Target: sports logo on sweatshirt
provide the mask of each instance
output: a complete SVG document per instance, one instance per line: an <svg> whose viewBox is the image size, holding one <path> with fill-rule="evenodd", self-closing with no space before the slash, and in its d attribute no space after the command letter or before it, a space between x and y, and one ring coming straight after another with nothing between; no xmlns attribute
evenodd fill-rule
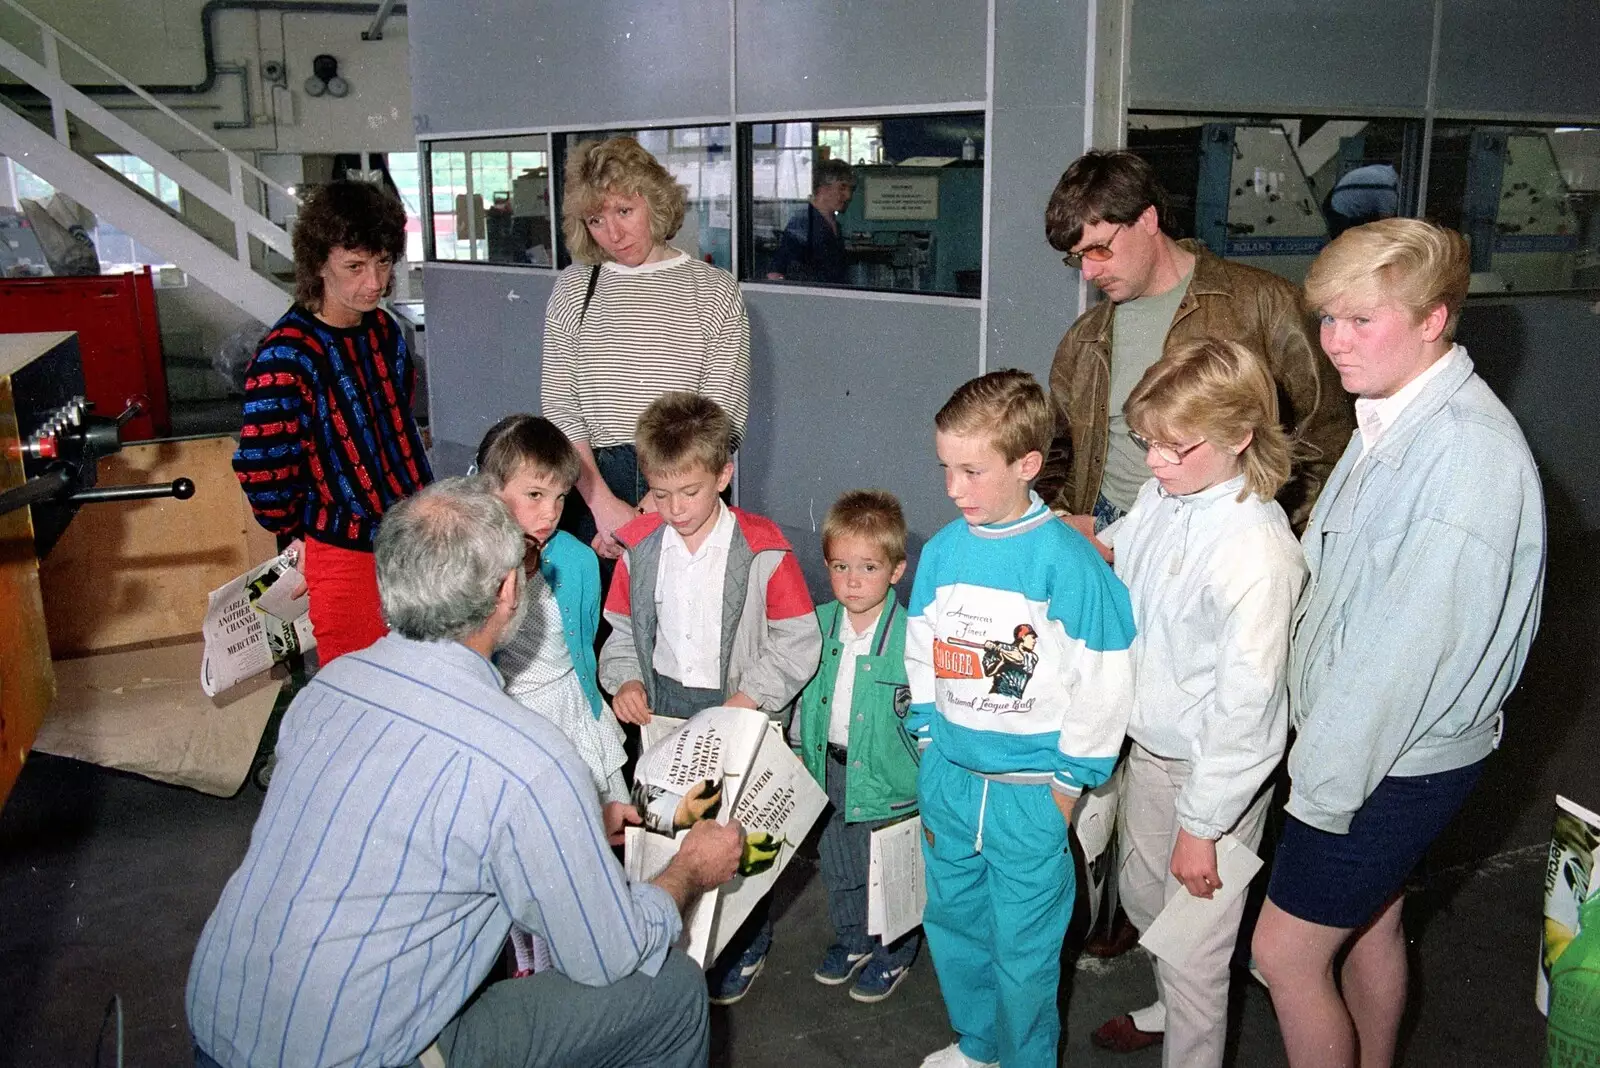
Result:
<svg viewBox="0 0 1600 1068"><path fill-rule="evenodd" d="M1032 624L1022 623L1013 628L1013 640L1008 642L992 640L975 641L955 637L934 641L934 665L936 678L973 680L987 678L992 680L990 693L1006 697L1021 698L1038 665L1039 657L1036 650L1038 635Z"/></svg>

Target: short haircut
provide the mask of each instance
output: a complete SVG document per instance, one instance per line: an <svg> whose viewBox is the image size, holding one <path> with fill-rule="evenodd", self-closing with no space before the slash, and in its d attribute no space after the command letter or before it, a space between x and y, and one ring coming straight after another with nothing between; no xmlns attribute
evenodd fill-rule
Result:
<svg viewBox="0 0 1600 1068"><path fill-rule="evenodd" d="M731 422L723 408L714 401L693 392L676 391L663 394L648 406L638 420L635 445L640 469L647 478L652 473L664 475L700 468L718 475L729 462L731 453Z"/></svg>
<svg viewBox="0 0 1600 1068"><path fill-rule="evenodd" d="M292 238L296 301L312 311L320 311L325 292L321 273L335 247L375 254L388 254L396 264L403 258L406 245L404 207L397 198L379 186L368 182L339 180L309 192L297 216ZM393 289L393 275L385 296Z"/></svg>
<svg viewBox="0 0 1600 1068"><path fill-rule="evenodd" d="M1237 499L1242 500L1250 493L1271 501L1291 476L1292 445L1280 422L1277 387L1264 358L1236 341L1207 338L1179 344L1146 370L1123 407L1130 428L1149 440L1182 445L1186 437L1204 438L1218 447L1232 447L1248 435L1252 437L1240 456L1246 484Z"/></svg>
<svg viewBox="0 0 1600 1068"><path fill-rule="evenodd" d="M831 557L833 540L851 535L870 541L881 551L892 566L903 562L907 556L907 528L901 504L893 494L883 490L859 489L844 493L828 511L821 530L824 558Z"/></svg>
<svg viewBox="0 0 1600 1068"><path fill-rule="evenodd" d="M564 433L547 419L529 414L516 414L501 419L487 432L478 449L475 464L477 472L492 479L501 488L514 477L524 465L531 465L539 474L571 487L578 479L581 469L578 453Z"/></svg>
<svg viewBox="0 0 1600 1068"><path fill-rule="evenodd" d="M1138 155L1126 150L1106 151L1095 150L1082 155L1066 169L1051 195L1045 214L1045 232L1049 244L1058 251L1069 252L1081 240L1084 227L1099 222L1130 224L1136 221L1148 207L1155 206L1160 220L1165 221L1167 210L1166 194L1150 165Z"/></svg>
<svg viewBox="0 0 1600 1068"><path fill-rule="evenodd" d="M854 170L848 161L830 158L816 162L813 166L813 192L833 183L844 183L854 186L856 182Z"/></svg>
<svg viewBox="0 0 1600 1068"><path fill-rule="evenodd" d="M374 544L375 565L382 608L390 627L402 636L421 641L464 640L483 628L493 615L505 575L524 566L525 537L488 480L481 478L444 479L395 504L383 515Z"/></svg>
<svg viewBox="0 0 1600 1068"><path fill-rule="evenodd" d="M1410 310L1418 321L1441 303L1449 312L1442 339L1452 342L1470 282L1470 248L1466 239L1455 231L1418 219L1390 218L1350 228L1323 249L1310 268L1304 285L1306 305L1319 312L1340 301L1394 302Z"/></svg>
<svg viewBox="0 0 1600 1068"><path fill-rule="evenodd" d="M564 236L573 259L593 265L611 259L589 232L585 220L599 212L607 195L642 196L649 207L652 237L658 246L676 235L683 224L687 203L687 192L663 165L632 136L615 136L602 141L585 141L570 150L566 160L561 213Z"/></svg>
<svg viewBox="0 0 1600 1068"><path fill-rule="evenodd" d="M965 437L985 435L1009 464L1034 451L1044 454L1049 449L1055 429L1053 415L1042 389L1032 375L1020 370L1008 369L990 373L971 380L959 387L935 416L937 430Z"/></svg>

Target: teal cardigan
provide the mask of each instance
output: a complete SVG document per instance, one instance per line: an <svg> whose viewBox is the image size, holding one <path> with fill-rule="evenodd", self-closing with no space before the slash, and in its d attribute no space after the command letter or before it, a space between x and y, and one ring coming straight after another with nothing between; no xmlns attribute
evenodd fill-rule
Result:
<svg viewBox="0 0 1600 1068"><path fill-rule="evenodd" d="M600 612L600 587L598 558L590 548L565 531L557 531L545 545L541 554L540 573L553 592L560 612L567 647L593 715L598 719L603 705L597 681L595 642Z"/></svg>
<svg viewBox="0 0 1600 1068"><path fill-rule="evenodd" d="M904 659L907 610L891 595L876 625L870 654L857 656L849 727L844 819L848 822L877 821L915 812L919 756L916 743L903 727L910 701ZM836 601L820 606L815 612L823 640L820 668L800 695L798 733L801 759L817 781L825 786L827 741L832 702L843 645L838 636L844 607Z"/></svg>

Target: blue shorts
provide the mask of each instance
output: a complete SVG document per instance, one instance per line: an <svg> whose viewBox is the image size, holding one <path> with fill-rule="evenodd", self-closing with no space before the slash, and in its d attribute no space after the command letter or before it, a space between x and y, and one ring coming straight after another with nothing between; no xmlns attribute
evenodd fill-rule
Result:
<svg viewBox="0 0 1600 1068"><path fill-rule="evenodd" d="M1431 844L1455 816L1480 777L1485 762L1430 775L1385 777L1354 815L1347 835L1320 831L1289 814L1277 849L1266 895L1277 907L1309 923L1352 930L1366 925L1404 884Z"/></svg>

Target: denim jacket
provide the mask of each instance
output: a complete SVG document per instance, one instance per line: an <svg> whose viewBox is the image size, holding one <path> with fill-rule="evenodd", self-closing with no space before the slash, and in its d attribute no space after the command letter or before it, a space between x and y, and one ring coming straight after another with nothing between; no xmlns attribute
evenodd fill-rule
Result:
<svg viewBox="0 0 1600 1068"><path fill-rule="evenodd" d="M1499 742L1502 704L1519 677L1538 624L1545 564L1545 516L1536 466L1519 427L1460 350L1460 357L1423 388L1363 458L1359 434L1353 437L1319 497L1302 540L1310 576L1296 609L1289 668L1291 723L1299 733L1288 760L1292 784L1287 810L1301 821L1331 833L1347 833L1351 818L1385 776L1418 776L1460 768L1485 758Z"/></svg>

